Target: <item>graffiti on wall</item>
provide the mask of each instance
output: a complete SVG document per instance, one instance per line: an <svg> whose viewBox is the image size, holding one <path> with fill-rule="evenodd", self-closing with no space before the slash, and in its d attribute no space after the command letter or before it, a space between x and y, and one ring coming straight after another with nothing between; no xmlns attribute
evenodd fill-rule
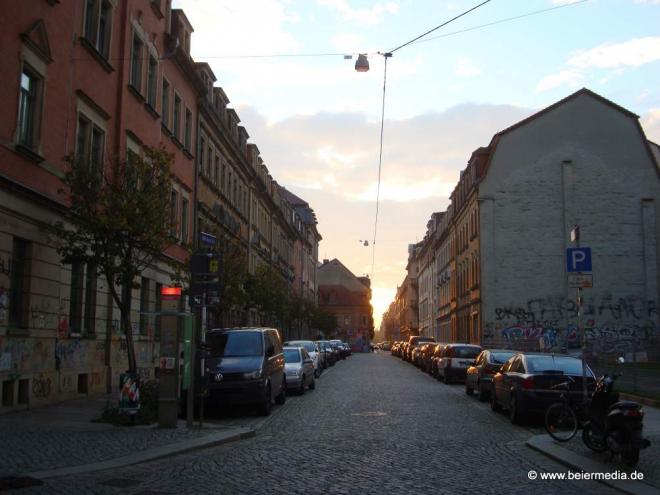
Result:
<svg viewBox="0 0 660 495"><path fill-rule="evenodd" d="M8 297L4 285L0 284L0 326L7 326L7 320L8 308L9 304Z"/></svg>
<svg viewBox="0 0 660 495"><path fill-rule="evenodd" d="M32 379L32 395L37 398L44 399L49 397L51 393L52 383L51 378L42 374Z"/></svg>
<svg viewBox="0 0 660 495"><path fill-rule="evenodd" d="M36 339L16 338L0 337L0 371L7 370L42 370L51 369L54 365L54 354L53 341L49 339Z"/></svg>
<svg viewBox="0 0 660 495"><path fill-rule="evenodd" d="M554 351L573 348L578 348L582 345L581 338L575 323L578 316L576 302L562 298L529 299L525 305L495 308L492 320L484 323L484 339L514 348L526 347L521 344L543 351ZM599 298L585 298L580 316L584 318L582 328L585 341L590 351L596 353L627 353L644 347L650 342L660 338L660 326L658 322L658 310L656 300L645 301L631 297L614 298L607 294Z"/></svg>

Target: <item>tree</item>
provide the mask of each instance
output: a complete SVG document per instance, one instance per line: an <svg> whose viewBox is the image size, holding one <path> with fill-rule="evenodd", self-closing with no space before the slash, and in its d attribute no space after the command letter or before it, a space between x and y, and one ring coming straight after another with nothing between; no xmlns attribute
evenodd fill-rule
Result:
<svg viewBox="0 0 660 495"><path fill-rule="evenodd" d="M326 336L331 335L338 329L338 323L336 315L320 307L312 308L311 325L319 331L324 333Z"/></svg>
<svg viewBox="0 0 660 495"><path fill-rule="evenodd" d="M163 251L173 244L171 210L172 175L169 169L174 157L164 150L145 147L142 157L130 152L127 161L118 161L100 170L89 162L71 158L67 158L68 168L62 181L65 187L58 192L65 197L70 206L65 222L58 222L53 228L53 232L58 239L57 249L66 264L76 261L92 263L97 267L97 273L105 277L113 299L120 311L122 328L126 337L129 371L133 372L137 370L132 329L130 324L131 290L140 286L136 281L144 270L158 259L170 264L175 272L175 279L181 279L181 265L162 256Z"/></svg>
<svg viewBox="0 0 660 495"><path fill-rule="evenodd" d="M247 275L247 255L240 242L234 238L219 236L218 232L213 229L209 229L218 239L217 245L212 251L213 257L218 261L218 269L217 273L219 292L217 301L210 305L211 311L216 311L219 325L224 326L228 312L232 309L243 307L247 300L247 294L244 287Z"/></svg>
<svg viewBox="0 0 660 495"><path fill-rule="evenodd" d="M282 323L286 315L289 302L289 291L285 281L273 268L267 265L261 265L256 269L254 274L249 276L246 285L249 299L260 311L265 317L268 324L272 324L272 317L276 316Z"/></svg>

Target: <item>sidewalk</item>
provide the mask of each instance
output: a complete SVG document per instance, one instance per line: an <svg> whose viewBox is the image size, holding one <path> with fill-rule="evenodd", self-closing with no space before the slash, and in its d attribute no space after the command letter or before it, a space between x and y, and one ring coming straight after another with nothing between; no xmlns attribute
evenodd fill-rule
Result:
<svg viewBox="0 0 660 495"><path fill-rule="evenodd" d="M74 400L47 407L0 416L0 491L3 477L26 476L42 478L120 467L249 437L255 434L254 429L231 425L227 426L214 424L201 429L186 430L184 421L180 421L177 429L160 429L154 426L116 427L106 423L92 423L91 419L100 416L108 397Z"/></svg>
<svg viewBox="0 0 660 495"><path fill-rule="evenodd" d="M628 472L637 471L644 474L644 482L627 480L605 481L602 482L625 493L638 494L660 494L660 409L653 407L645 406L644 431L644 437L651 441L651 447L641 451L639 464L633 469L629 469L614 460L610 462L610 453L597 454L586 447L581 438L581 430L571 441L564 443L555 442L548 434L536 435L528 440L527 445L532 448L576 470L590 473L622 471Z"/></svg>

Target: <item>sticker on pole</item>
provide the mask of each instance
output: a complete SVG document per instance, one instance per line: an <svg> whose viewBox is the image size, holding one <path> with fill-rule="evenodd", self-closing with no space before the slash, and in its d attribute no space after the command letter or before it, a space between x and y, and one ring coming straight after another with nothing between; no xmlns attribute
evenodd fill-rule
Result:
<svg viewBox="0 0 660 495"><path fill-rule="evenodd" d="M569 288L583 288L581 289L589 288L593 288L593 274L588 274L568 273L568 284Z"/></svg>
<svg viewBox="0 0 660 495"><path fill-rule="evenodd" d="M126 373L120 374L120 382L119 380L120 390L119 403L118 408L120 412L132 414L136 413L140 407L140 374L128 372Z"/></svg>
<svg viewBox="0 0 660 495"><path fill-rule="evenodd" d="M587 247L580 247L578 248L567 248L566 252L567 272L569 273L584 272L592 272L591 248Z"/></svg>

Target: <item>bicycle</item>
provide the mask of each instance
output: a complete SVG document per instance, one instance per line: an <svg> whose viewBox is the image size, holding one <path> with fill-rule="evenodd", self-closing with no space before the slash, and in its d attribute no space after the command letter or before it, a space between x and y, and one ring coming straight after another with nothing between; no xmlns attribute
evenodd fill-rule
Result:
<svg viewBox="0 0 660 495"><path fill-rule="evenodd" d="M565 390L560 396L560 401L549 406L546 411L544 424L547 432L554 439L560 442L566 442L571 440L576 434L581 422L578 417L578 414L582 415L588 403L582 403L574 401L571 397L569 392L571 385L575 380L568 376L569 380L556 385L550 388Z"/></svg>

